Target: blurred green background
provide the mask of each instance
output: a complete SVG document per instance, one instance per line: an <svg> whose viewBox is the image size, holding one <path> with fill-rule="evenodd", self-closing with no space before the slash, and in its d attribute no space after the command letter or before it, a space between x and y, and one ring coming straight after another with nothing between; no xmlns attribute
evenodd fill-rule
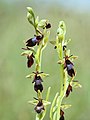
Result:
<svg viewBox="0 0 90 120"><path fill-rule="evenodd" d="M72 54L79 56L78 60L75 60L75 69L77 70L77 74L76 79L82 84L82 88L80 89L74 89L72 94L70 94L70 97L65 100L65 103L69 104L73 104L71 108L67 110L65 110L65 120L90 120L90 91L89 93L90 87L89 88L90 80L90 70L89 72L90 66L90 1L88 0L67 0L69 1L61 0L24 0L0 0L0 59L0 114L0 120L35 120L35 117L34 106L28 104L27 102L28 100L32 100L36 95L36 94L33 89L33 86L30 80L29 80L24 77L33 71L34 71L34 66L30 69L29 70L26 66L26 61L25 57L21 57L20 55L22 51L21 48L24 47L24 41L33 36L34 32L33 28L28 22L26 16L27 11L25 7L30 6L34 9L36 15L39 15L41 19L45 18L49 19L52 24L52 26L50 40L54 39L56 34L57 27L60 20L64 20L66 24L67 28L67 36L66 34L67 39L71 38L72 40L69 45ZM59 78L60 80L59 71L59 65L57 65L58 58L56 52L53 48L53 47L49 42L48 45L46 49L45 49L43 53L42 70L43 71L50 74L50 76L44 80L44 87L43 98L45 98L45 95L48 87L50 86L52 87L50 97L50 101L52 101L56 92L59 91ZM44 120L49 120L49 108L51 107L48 107L47 115L45 116Z"/></svg>

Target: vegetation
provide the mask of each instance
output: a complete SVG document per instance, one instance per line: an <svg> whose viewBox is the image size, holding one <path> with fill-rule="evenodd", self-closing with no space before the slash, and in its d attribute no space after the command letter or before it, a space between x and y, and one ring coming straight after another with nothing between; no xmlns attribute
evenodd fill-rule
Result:
<svg viewBox="0 0 90 120"><path fill-rule="evenodd" d="M0 54L1 58L0 65L1 68L0 73L1 77L0 82L0 119L3 120L7 119L8 120L25 120L34 119L35 114L33 110L33 106L26 104L26 100L27 101L31 99L36 95L33 90L32 82L23 78L28 74L29 70L25 67L25 62L26 60L19 56L22 50L20 51L21 47L23 44L22 40L26 40L26 38L28 39L33 32L25 18L26 18L25 5L21 4L15 5L9 5L2 3L4 4L0 4L0 24L1 28L0 33L0 48L3 54ZM67 99L67 103L72 105L72 107L65 112L65 115L67 119L72 120L72 119L79 120L86 119L86 120L90 119L89 112L89 103L90 99L89 94L89 70L88 70L90 66L89 63L89 38L90 40L89 33L89 20L90 22L89 10L86 14L85 12L82 14L78 12L70 11L68 9L60 7L55 8L55 6L51 7L52 6L47 7L47 10L42 13L41 9L43 8L43 4L41 7L37 7L32 3L31 3L34 7L37 12L37 8L38 8L38 12L42 17L42 14L51 21L52 21L53 26L51 27L55 29L52 30L51 40L55 37L55 32L57 28L58 24L58 23L61 19L65 20L65 22L67 26L67 31L68 31L66 35L67 36L73 39L73 41L69 44L71 49L73 53L78 55L79 57L78 61L76 63L76 68L78 72L77 77L81 84L82 82L83 89L78 89L70 95L69 99ZM54 96L56 92L54 90L58 91L59 88L57 79L59 74L57 68L57 64L56 64L51 63L53 58L53 62L58 60L56 53L57 52L53 49L51 44L48 44L47 48L44 52L45 56L42 56L43 61L42 64L42 69L44 69L45 73L50 73L50 77L45 78L44 84L45 88L45 89L44 93L49 86L49 84L52 88L52 90L50 96L50 101L52 101ZM45 118L46 120L49 116L49 115L48 113ZM47 58L45 57L50 55L51 53L51 57ZM50 62L52 66L49 69ZM33 67L30 72L34 71ZM45 98L44 94L43 93L43 98ZM48 15L47 13L48 10ZM53 70L54 67L54 72Z"/></svg>

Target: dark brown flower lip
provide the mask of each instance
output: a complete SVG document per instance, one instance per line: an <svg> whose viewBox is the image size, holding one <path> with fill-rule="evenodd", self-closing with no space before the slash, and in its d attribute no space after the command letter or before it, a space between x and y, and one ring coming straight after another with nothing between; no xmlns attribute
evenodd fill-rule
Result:
<svg viewBox="0 0 90 120"><path fill-rule="evenodd" d="M27 67L30 68L34 63L34 57L33 52L31 55L27 55L27 60L28 58L27 63Z"/></svg>
<svg viewBox="0 0 90 120"><path fill-rule="evenodd" d="M39 36L34 35L34 37L27 40L26 43L27 48L28 47L32 47L36 45L36 44L39 45L39 43L43 38L45 36L41 35L37 35Z"/></svg>
<svg viewBox="0 0 90 120"><path fill-rule="evenodd" d="M37 41L36 37L32 38L31 38L26 41L26 46L28 47L32 47L36 45Z"/></svg>
<svg viewBox="0 0 90 120"><path fill-rule="evenodd" d="M66 67L68 75L71 77L75 76L74 65L71 61L70 61L68 56L65 56L65 57L64 70Z"/></svg>
<svg viewBox="0 0 90 120"><path fill-rule="evenodd" d="M66 91L66 97L68 97L70 93L71 91L72 93L72 87L69 83L67 90Z"/></svg>
<svg viewBox="0 0 90 120"><path fill-rule="evenodd" d="M41 98L35 107L34 110L39 114L44 110L45 110L42 100Z"/></svg>
<svg viewBox="0 0 90 120"><path fill-rule="evenodd" d="M61 108L60 110L60 119L58 120L64 120L64 112Z"/></svg>
<svg viewBox="0 0 90 120"><path fill-rule="evenodd" d="M64 115L64 112L61 108L60 110L60 114L61 116Z"/></svg>
<svg viewBox="0 0 90 120"><path fill-rule="evenodd" d="M40 76L36 76L38 75L36 74L35 73L34 80L31 82L34 83L34 89L37 93L39 89L41 93L43 91L43 87L42 83L43 81L41 77Z"/></svg>
<svg viewBox="0 0 90 120"><path fill-rule="evenodd" d="M65 120L64 117L65 116L61 116L59 120Z"/></svg>
<svg viewBox="0 0 90 120"><path fill-rule="evenodd" d="M36 37L37 40L42 40L44 36L45 35L39 35L37 36Z"/></svg>
<svg viewBox="0 0 90 120"><path fill-rule="evenodd" d="M35 80L34 89L38 94L38 90L40 90L41 93L43 90L43 86L40 80L37 80L36 82Z"/></svg>

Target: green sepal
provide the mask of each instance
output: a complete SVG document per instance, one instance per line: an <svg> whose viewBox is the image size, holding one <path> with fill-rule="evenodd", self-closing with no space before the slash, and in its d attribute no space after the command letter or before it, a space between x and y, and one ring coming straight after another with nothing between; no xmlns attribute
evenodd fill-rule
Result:
<svg viewBox="0 0 90 120"><path fill-rule="evenodd" d="M73 88L81 88L83 86L77 81L72 81L71 85L72 85Z"/></svg>
<svg viewBox="0 0 90 120"><path fill-rule="evenodd" d="M66 44L67 44L72 41L70 40L72 39L67 39L69 40L66 40Z"/></svg>
<svg viewBox="0 0 90 120"><path fill-rule="evenodd" d="M66 52L66 54L69 58L70 54L70 50L69 48Z"/></svg>
<svg viewBox="0 0 90 120"><path fill-rule="evenodd" d="M59 24L59 28L61 28L63 32L59 31L65 35L66 33L66 26L64 22L65 21L60 21Z"/></svg>
<svg viewBox="0 0 90 120"><path fill-rule="evenodd" d="M38 24L39 27L44 28L46 26L47 20L43 19L41 20L40 21Z"/></svg>
<svg viewBox="0 0 90 120"><path fill-rule="evenodd" d="M39 23L39 16L37 16L35 20L35 27L36 29Z"/></svg>
<svg viewBox="0 0 90 120"><path fill-rule="evenodd" d="M67 104L62 104L61 107L61 109L67 109L71 107L73 105Z"/></svg>
<svg viewBox="0 0 90 120"><path fill-rule="evenodd" d="M60 43L64 40L64 36L63 32L61 28L58 28L57 32L58 36L57 34L58 38L58 43Z"/></svg>
<svg viewBox="0 0 90 120"><path fill-rule="evenodd" d="M64 60L60 60L56 63L60 64L64 64Z"/></svg>
<svg viewBox="0 0 90 120"><path fill-rule="evenodd" d="M21 56L25 56L31 54L32 52L34 56L36 53L36 52L33 48L29 48L29 50L25 50L25 51L21 53Z"/></svg>
<svg viewBox="0 0 90 120"><path fill-rule="evenodd" d="M41 77L42 78L50 76L48 75L50 74L42 73L43 72L39 73L36 75ZM35 73L33 73L28 75L27 74L26 78L33 78L34 75L35 77Z"/></svg>
<svg viewBox="0 0 90 120"><path fill-rule="evenodd" d="M27 18L30 24L32 24L34 27L34 24L32 20L33 18L31 14L29 13L27 13Z"/></svg>
<svg viewBox="0 0 90 120"><path fill-rule="evenodd" d="M51 44L55 46L56 45L56 41L50 41Z"/></svg>
<svg viewBox="0 0 90 120"><path fill-rule="evenodd" d="M78 56L72 56L69 58L73 59L73 60L78 58Z"/></svg>
<svg viewBox="0 0 90 120"><path fill-rule="evenodd" d="M63 46L66 45L66 47L69 43L70 41L71 43L71 39L67 39L69 40L65 40L65 43L64 41Z"/></svg>
<svg viewBox="0 0 90 120"><path fill-rule="evenodd" d="M44 49L47 44L49 37L50 33L49 29L47 32L45 29L44 33L45 31L43 42L42 40L43 43L43 47L42 45L43 49Z"/></svg>
<svg viewBox="0 0 90 120"><path fill-rule="evenodd" d="M33 101L28 101L28 103L33 105L37 105L38 101L39 100L31 100ZM42 100L43 105L46 106L51 104L52 103L44 100Z"/></svg>
<svg viewBox="0 0 90 120"><path fill-rule="evenodd" d="M26 78L30 78L30 79L34 77L36 75L33 73L28 75L27 74Z"/></svg>
<svg viewBox="0 0 90 120"><path fill-rule="evenodd" d="M32 53L33 52L29 50L25 50L25 51L21 53L21 56L26 56Z"/></svg>
<svg viewBox="0 0 90 120"><path fill-rule="evenodd" d="M62 43L60 42L64 41L66 32L66 27L64 21L60 21L59 24L59 28L57 30L58 43Z"/></svg>
<svg viewBox="0 0 90 120"><path fill-rule="evenodd" d="M42 77L40 78L46 77L50 76L48 75L50 74L43 73L36 75Z"/></svg>
<svg viewBox="0 0 90 120"><path fill-rule="evenodd" d="M28 101L28 103L33 105L37 105L38 101L36 100L31 100L33 101Z"/></svg>
<svg viewBox="0 0 90 120"><path fill-rule="evenodd" d="M44 100L43 101L43 105L46 106L51 104L52 103Z"/></svg>

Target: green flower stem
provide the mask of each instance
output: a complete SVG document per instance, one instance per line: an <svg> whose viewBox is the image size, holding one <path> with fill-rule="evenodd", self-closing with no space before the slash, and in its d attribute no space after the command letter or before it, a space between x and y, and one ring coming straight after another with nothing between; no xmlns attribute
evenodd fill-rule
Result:
<svg viewBox="0 0 90 120"><path fill-rule="evenodd" d="M36 69L35 67L36 71L37 72L41 72L41 64L42 56L42 52L46 46L48 41L49 35L50 32L49 32L45 30L44 31L44 37L42 41L41 41L39 45L35 56L36 64ZM46 113L46 106L45 109L43 112L44 113L36 114L36 120L43 120L44 117ZM37 94L38 100L39 98L42 99L42 92L41 94L39 90ZM50 87L48 90L48 93L46 99L47 101L49 96L50 91ZM40 30L39 33L41 33Z"/></svg>
<svg viewBox="0 0 90 120"><path fill-rule="evenodd" d="M62 63L60 66L60 97L57 99L59 99L57 105L58 103L57 114L57 120L59 120L60 116L60 108L64 95L64 83L65 85L64 80L64 68ZM62 60L63 60L63 48L62 43L63 42L59 43L58 49L59 53L59 59Z"/></svg>
<svg viewBox="0 0 90 120"><path fill-rule="evenodd" d="M41 41L39 45L35 56L36 64L36 71L41 72L41 62L42 56L42 52L46 46L49 38L50 32L48 30L47 32L45 28L44 33L44 37L42 41ZM38 30L40 34L42 32Z"/></svg>
<svg viewBox="0 0 90 120"><path fill-rule="evenodd" d="M60 95L61 95L63 88L63 80L64 76L63 73L64 73L63 69L63 65L61 63L60 68ZM62 60L63 60L63 50L62 43L60 43L59 48L60 52L59 55L59 59Z"/></svg>
<svg viewBox="0 0 90 120"><path fill-rule="evenodd" d="M42 48L39 44L39 46L37 50L35 58L36 62L36 70L37 72L41 72L41 64L42 52Z"/></svg>
<svg viewBox="0 0 90 120"><path fill-rule="evenodd" d="M42 50L42 46L43 45L39 44L35 57L36 63L36 72L41 72L41 64L42 52L43 48ZM42 113L38 114L36 112L36 120L43 120L41 119L42 117ZM37 95L38 99L42 99L42 95L40 91L38 91Z"/></svg>
<svg viewBox="0 0 90 120"><path fill-rule="evenodd" d="M38 114L36 114L36 120L42 120L42 113Z"/></svg>
<svg viewBox="0 0 90 120"><path fill-rule="evenodd" d="M57 120L59 120L60 116L60 110L62 101L66 93L67 88L69 84L66 70L64 70L64 65L62 62L60 65L60 96L58 97L57 104L58 108L57 106ZM65 38L66 29L65 25L63 21L61 21L59 25L58 34L58 36L56 42L57 46L57 50L60 61L63 61L63 59L66 53L63 52L63 46Z"/></svg>

